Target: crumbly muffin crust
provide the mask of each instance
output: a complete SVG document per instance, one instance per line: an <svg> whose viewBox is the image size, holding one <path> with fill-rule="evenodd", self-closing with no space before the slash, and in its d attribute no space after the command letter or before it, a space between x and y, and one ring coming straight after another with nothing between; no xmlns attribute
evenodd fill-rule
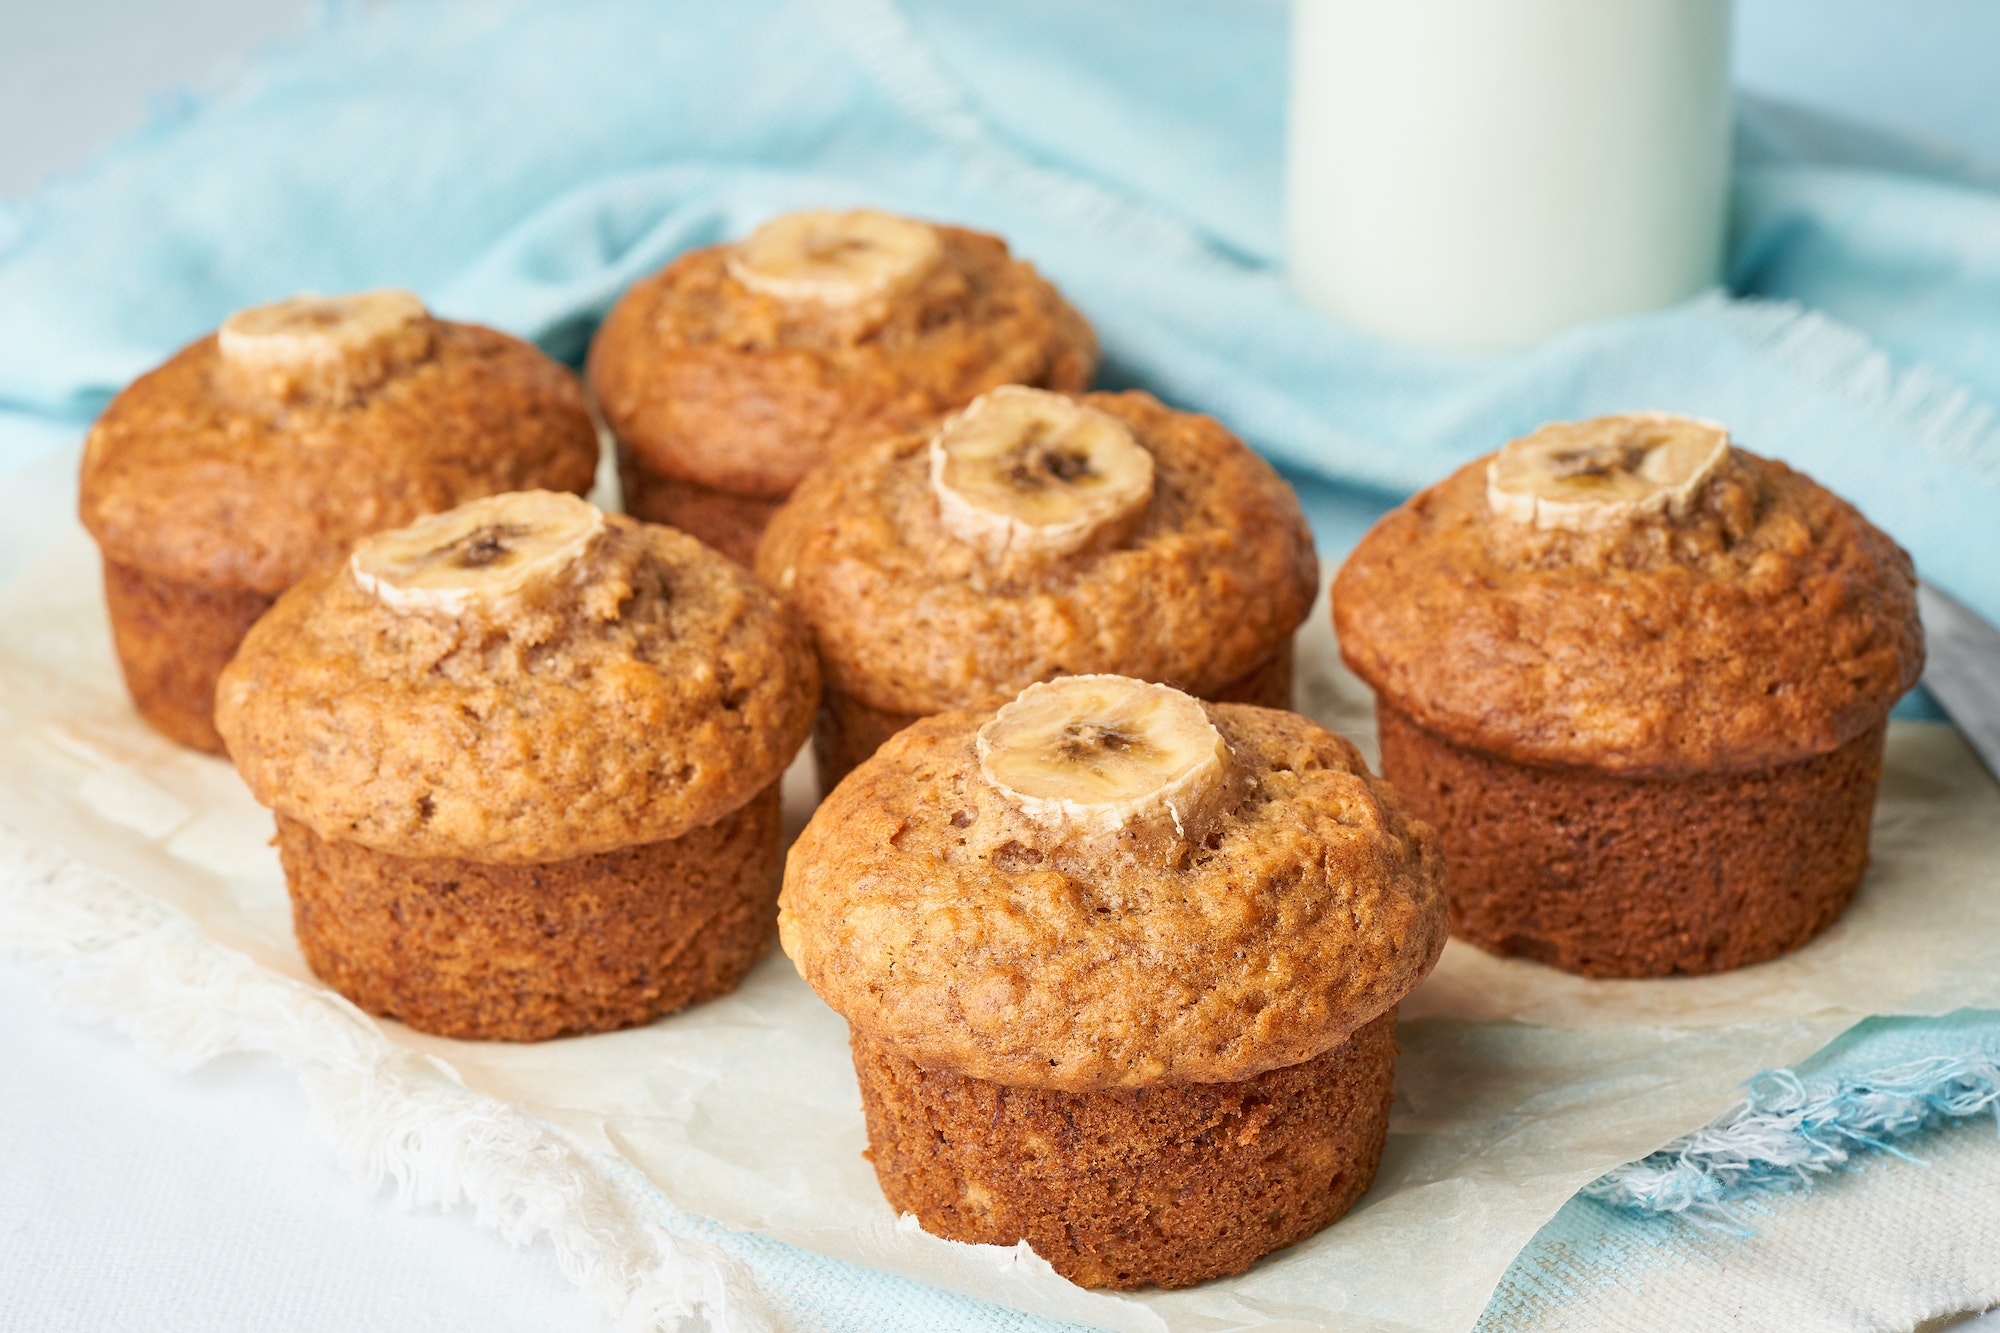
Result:
<svg viewBox="0 0 2000 1333"><path fill-rule="evenodd" d="M1265 1254L1304 1239L1340 1218L1370 1186L1385 1144L1396 1046L1393 1007L1320 1056L1241 1081L1078 1093L1010 1087L945 1070L927 1070L857 1030L851 1039L874 1165L885 1195L898 1212L913 1212L930 1233L967 1243L1010 1245L1024 1239L1063 1276L1090 1288L1180 1287L1243 1271Z"/></svg>
<svg viewBox="0 0 2000 1333"><path fill-rule="evenodd" d="M1333 617L1344 657L1357 674L1418 724L1455 742L1504 759L1657 775L1760 767L1833 751L1874 726L1921 674L1923 654L1910 557L1848 504L1781 462L1734 448L1687 517L1643 520L1608 533L1544 531L1494 518L1486 502L1486 459L1476 461L1384 517L1357 547L1333 583Z"/></svg>
<svg viewBox="0 0 2000 1333"><path fill-rule="evenodd" d="M745 288L728 270L728 244L691 251L633 287L614 307L591 346L587 374L607 423L638 466L729 492L765 498L782 497L820 459L845 446L899 430L968 401L991 387L1015 382L1068 391L1086 388L1095 372L1098 345L1088 324L1029 264L1011 257L1004 240L968 229L939 226L944 259L914 287L866 319L804 303L786 303Z"/></svg>
<svg viewBox="0 0 2000 1333"><path fill-rule="evenodd" d="M814 989L855 1027L921 1065L1015 1086L1072 1092L1244 1079L1318 1056L1397 1003L1435 964L1447 931L1441 859L1435 833L1406 812L1349 743L1297 715L1243 705L1204 705L1230 749L1235 798L1196 846L1178 842L1172 860L1131 862L1051 840L980 776L974 736L987 715L961 712L927 719L898 734L824 800L789 856L779 918L782 945Z"/></svg>
<svg viewBox="0 0 2000 1333"><path fill-rule="evenodd" d="M1110 550L1027 564L994 564L942 526L929 480L928 431L889 437L843 453L812 474L773 519L757 552L759 576L786 593L812 626L830 686L884 712L922 715L997 702L1033 682L1064 674L1109 672L1162 682L1204 697L1270 661L1311 609L1319 577L1309 529L1292 491L1270 466L1212 418L1170 410L1146 393L1090 394L1081 400L1124 421L1155 460L1154 497L1131 536Z"/></svg>
<svg viewBox="0 0 2000 1333"><path fill-rule="evenodd" d="M339 559L361 537L488 494L527 489L587 491L594 475L599 446L574 375L525 342L483 327L432 320L429 355L394 376L337 405L300 400L277 404L239 398L225 386L214 335L196 341L119 393L90 431L83 462L79 513L107 558L179 582L276 594L312 571Z"/></svg>
<svg viewBox="0 0 2000 1333"><path fill-rule="evenodd" d="M806 635L791 613L740 568L683 534L609 514L604 530L567 580L498 613L472 611L456 618L397 613L360 588L347 565L312 576L281 598L251 632L217 688L217 724L244 779L260 802L330 838L408 857L457 857L487 862L548 862L673 838L723 817L778 778L808 734L818 692L818 674Z"/></svg>

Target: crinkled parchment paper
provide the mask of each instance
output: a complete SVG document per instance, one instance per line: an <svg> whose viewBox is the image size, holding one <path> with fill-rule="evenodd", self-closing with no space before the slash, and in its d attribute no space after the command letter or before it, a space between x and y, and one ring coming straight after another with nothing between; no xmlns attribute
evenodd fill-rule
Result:
<svg viewBox="0 0 2000 1333"><path fill-rule="evenodd" d="M473 1088L520 1102L583 1141L624 1155L681 1207L843 1257L1040 1313L1116 1329L1468 1329L1508 1263L1567 1198L1603 1170L1644 1154L1732 1105L1749 1075L1802 1058L1867 1013L1933 1013L2000 1002L2000 793L1949 729L1915 724L1893 726L1871 872L1853 909L1826 937L1789 958L1719 978L1620 983L1588 982L1452 944L1436 974L1404 1005L1393 1133L1375 1188L1344 1222L1240 1276L1189 1291L1121 1297L1084 1293L1010 1250L948 1245L891 1216L861 1155L865 1136L841 1020L817 1001L780 955L764 960L737 994L635 1031L526 1046L459 1044L383 1024L392 1037L446 1058ZM110 651L93 552L73 530L0 596L0 826L108 872L189 912L214 938L281 972L305 979L265 815L223 763L184 752L149 733L128 707ZM1304 637L1301 704L1326 722L1366 738L1367 695L1334 664L1332 638L1318 613ZM802 821L811 786L796 765L787 788L792 828Z"/></svg>

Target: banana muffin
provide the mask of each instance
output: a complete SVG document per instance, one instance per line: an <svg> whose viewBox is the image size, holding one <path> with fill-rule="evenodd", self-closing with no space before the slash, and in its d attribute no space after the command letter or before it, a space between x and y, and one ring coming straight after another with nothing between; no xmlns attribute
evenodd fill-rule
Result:
<svg viewBox="0 0 2000 1333"><path fill-rule="evenodd" d="M315 569L340 560L359 537L486 495L534 487L584 492L592 483L599 447L574 376L527 343L485 328L437 320L408 292L381 291L338 297L304 296L239 312L114 397L89 434L82 465L80 516L100 547L111 626L125 680L140 715L176 742L215 754L223 748L212 721L215 680L248 629L279 593Z"/></svg>
<svg viewBox="0 0 2000 1333"><path fill-rule="evenodd" d="M738 243L694 250L633 287L610 313L589 352L588 379L604 418L618 442L626 509L639 517L680 527L748 565L765 521L811 466L842 445L892 432L962 405L990 387L1015 382L1076 391L1089 387L1098 358L1094 332L1057 291L995 236L866 210L803 212L775 218Z"/></svg>
<svg viewBox="0 0 2000 1333"><path fill-rule="evenodd" d="M818 994L848 1020L874 1167L888 1203L943 1238L1007 1246L1023 1240L1068 1279L1092 1287L1184 1286L1234 1272L1333 1223L1368 1189L1384 1146L1395 1055L1395 1006L1432 968L1449 933L1438 841L1343 740L1296 714L1244 705L1203 703L1175 689L1095 674L1034 685L994 713L957 712L921 720L885 744L821 805L789 856L779 918L783 947Z"/></svg>
<svg viewBox="0 0 2000 1333"><path fill-rule="evenodd" d="M1716 972L1768 959L1804 943L1837 919L1863 875L1889 708L1921 675L1923 651L1910 558L1848 504L1782 463L1733 448L1722 426L1655 412L1549 425L1462 469L1383 518L1354 551L1332 586L1333 617L1345 660L1376 692L1383 770L1419 814L1440 828L1449 862L1454 930L1477 945L1594 977Z"/></svg>
<svg viewBox="0 0 2000 1333"><path fill-rule="evenodd" d="M218 686L217 724L251 792L274 812L298 938L312 971L365 1009L444 1036L529 1040L629 1026L730 990L773 939L779 858L778 779L809 731L819 678L803 628L746 571L684 534L604 513L572 495L540 491L490 497L361 542L348 562L295 585L251 630Z"/></svg>
<svg viewBox="0 0 2000 1333"><path fill-rule="evenodd" d="M823 793L892 734L923 715L999 705L1029 683L1061 675L1111 672L1166 683L1207 699L1288 708L1292 683L1292 636L1314 601L1319 573L1308 527L1294 493L1272 468L1212 418L1171 410L1142 392L1077 397L1004 386L933 428L881 438L846 452L812 474L773 519L756 559L760 576L791 599L812 627L828 683L814 737Z"/></svg>

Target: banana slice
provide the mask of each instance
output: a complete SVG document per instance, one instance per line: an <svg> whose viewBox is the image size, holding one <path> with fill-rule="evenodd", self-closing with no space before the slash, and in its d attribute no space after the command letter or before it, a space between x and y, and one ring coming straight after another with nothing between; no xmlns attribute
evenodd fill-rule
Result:
<svg viewBox="0 0 2000 1333"><path fill-rule="evenodd" d="M580 559L607 525L602 511L572 494L536 490L491 496L369 538L357 547L349 562L358 586L397 612L457 616L469 610L501 608L531 590L553 582Z"/></svg>
<svg viewBox="0 0 2000 1333"><path fill-rule="evenodd" d="M980 728L975 742L982 776L1034 823L1053 829L1099 836L1158 822L1164 816L1180 835L1225 787L1229 750L1197 699L1169 687L1114 675L1080 675L1029 686Z"/></svg>
<svg viewBox="0 0 2000 1333"><path fill-rule="evenodd" d="M821 211L787 214L764 224L734 248L727 260L728 271L748 289L787 303L810 303L836 308L855 307L909 286L941 261L944 246L936 229L926 224L873 210Z"/></svg>
<svg viewBox="0 0 2000 1333"><path fill-rule="evenodd" d="M1680 516L1688 510L1729 452L1729 432L1715 423L1656 411L1602 417L1575 423L1553 423L1505 445L1487 466L1488 508L1503 518L1545 530L1601 531L1646 515Z"/></svg>
<svg viewBox="0 0 2000 1333"><path fill-rule="evenodd" d="M224 321L218 333L218 352L227 371L243 386L279 399L309 396L338 401L382 382L402 367L427 356L432 342L427 310L413 293L394 289L333 296L306 293L288 299L235 312Z"/></svg>
<svg viewBox="0 0 2000 1333"><path fill-rule="evenodd" d="M985 393L943 424L930 442L930 482L945 528L994 559L1013 551L1060 555L1119 541L1137 524L1153 496L1154 459L1119 419L1060 394L1022 386L1005 386Z"/></svg>

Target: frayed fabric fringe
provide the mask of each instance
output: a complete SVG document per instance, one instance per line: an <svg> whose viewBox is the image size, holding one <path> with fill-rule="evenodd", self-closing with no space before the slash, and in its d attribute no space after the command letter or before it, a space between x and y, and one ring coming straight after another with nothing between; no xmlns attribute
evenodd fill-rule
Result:
<svg viewBox="0 0 2000 1333"><path fill-rule="evenodd" d="M1880 1151L1918 1161L1891 1142L1923 1130L1991 1111L2000 1119L2000 1064L1983 1055L1929 1057L1854 1076L1806 1080L1788 1070L1766 1073L1753 1082L1746 1102L1715 1122L1640 1161L1615 1169L1585 1188L1585 1195L1628 1208L1733 1221L1725 1204L1757 1190L1796 1188L1845 1165L1857 1152Z"/></svg>
<svg viewBox="0 0 2000 1333"><path fill-rule="evenodd" d="M722 1333L768 1333L776 1327L746 1265L699 1238L673 1235L646 1217L651 1204L615 1169L518 1107L466 1088L447 1064L390 1043L372 1019L335 994L291 980L204 936L186 915L114 879L0 828L0 947L38 971L59 1003L80 1017L110 1022L154 1060L185 1070L232 1051L273 1055L299 1076L309 1100L312 1132L331 1145L343 1169L368 1190L392 1180L400 1205L470 1206L477 1219L519 1246L547 1235L564 1272L626 1331L709 1328Z"/></svg>
<svg viewBox="0 0 2000 1333"><path fill-rule="evenodd" d="M1988 481L2000 481L2000 421L1993 408L1945 374L1924 365L1898 366L1887 352L1875 346L1865 335L1797 302L1734 298L1717 294L1702 299L1718 316L1754 345L1813 384L1862 411L1876 413L1900 425L1918 446L1945 463L1964 466Z"/></svg>

